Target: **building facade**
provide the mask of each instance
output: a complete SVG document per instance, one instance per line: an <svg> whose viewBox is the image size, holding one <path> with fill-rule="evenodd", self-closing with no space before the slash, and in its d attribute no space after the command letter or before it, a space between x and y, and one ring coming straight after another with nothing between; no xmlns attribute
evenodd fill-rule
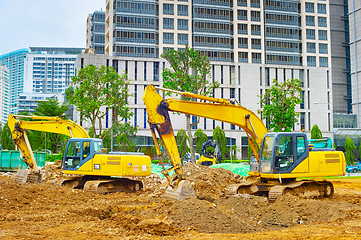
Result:
<svg viewBox="0 0 361 240"><path fill-rule="evenodd" d="M103 11L96 11L93 13L88 15L87 21L87 25L86 48L91 48L93 49L95 54L104 54L105 40L105 12Z"/></svg>
<svg viewBox="0 0 361 240"><path fill-rule="evenodd" d="M30 51L25 60L26 71L25 69L25 76L24 93L43 93L47 94L54 93L64 93L65 89L70 85L71 79L75 74L75 63L77 55L85 49L83 48L43 47L30 47Z"/></svg>
<svg viewBox="0 0 361 240"><path fill-rule="evenodd" d="M360 42L361 36L361 2L356 0L348 0L348 13L349 27L350 43L351 75L352 97L352 112L357 115L357 128L360 128L361 121L360 116L361 118L361 107L360 103L361 99L361 65L361 40Z"/></svg>
<svg viewBox="0 0 361 240"><path fill-rule="evenodd" d="M9 107L10 103L10 83L9 70L6 66L0 65L0 121L3 126L7 121L8 116L10 111Z"/></svg>
<svg viewBox="0 0 361 240"><path fill-rule="evenodd" d="M308 133L316 123L326 135L332 136L332 89L330 29L330 10L329 1L315 0L219 0L215 1L201 0L152 1L106 0L105 33L105 55L80 54L77 60L78 69L90 64L112 66L120 73L126 72L130 81L129 89L136 95L129 101L130 107L134 109L134 116L130 121L139 126L138 134L147 138L151 136L146 121L146 111L142 98L145 86L151 84L162 86L162 70L170 66L160 55L168 49L183 50L187 44L208 57L212 66L208 81L218 81L221 85L215 92L215 98L236 99L241 105L255 112L260 108L259 99L272 84L272 78L282 82L286 79L297 78L301 81L303 101L296 109L300 114L299 125L295 125L294 130L299 131L304 128ZM229 124L202 118L197 127L202 129L211 137L213 129L218 126L225 130L228 139L245 149L247 144L246 134L239 128L232 129ZM186 127L184 116L172 115L175 132ZM316 102L325 104L313 104Z"/></svg>
<svg viewBox="0 0 361 240"><path fill-rule="evenodd" d="M18 50L6 54L0 55L0 65L3 65L9 69L9 92L10 90L9 97L9 113L17 113L18 109L18 102L19 94L23 92L24 87L25 69L25 61L27 54L30 51L26 48Z"/></svg>
<svg viewBox="0 0 361 240"><path fill-rule="evenodd" d="M62 93L23 93L19 95L19 112L26 112L30 114L33 114L38 105L38 102L45 101L48 99L54 99L58 100L61 105L64 101L64 94Z"/></svg>

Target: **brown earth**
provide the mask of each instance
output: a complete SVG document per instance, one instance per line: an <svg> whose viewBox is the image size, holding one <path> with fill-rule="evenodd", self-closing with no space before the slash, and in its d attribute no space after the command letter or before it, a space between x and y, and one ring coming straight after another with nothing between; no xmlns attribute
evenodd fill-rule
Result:
<svg viewBox="0 0 361 240"><path fill-rule="evenodd" d="M57 186L53 182L64 176L59 165L48 165L43 168L43 184L16 184L10 174L0 175L0 239L361 239L361 179L337 179L329 180L334 184L335 193L331 198L304 199L289 195L281 196L275 203L270 203L267 198L246 195L224 196L224 186L241 181L232 172L220 168L216 169L187 164L184 169L196 192L198 198L174 202L161 197L167 186L167 182L156 175L143 178L144 189L134 193L119 193L100 195L81 190Z"/></svg>

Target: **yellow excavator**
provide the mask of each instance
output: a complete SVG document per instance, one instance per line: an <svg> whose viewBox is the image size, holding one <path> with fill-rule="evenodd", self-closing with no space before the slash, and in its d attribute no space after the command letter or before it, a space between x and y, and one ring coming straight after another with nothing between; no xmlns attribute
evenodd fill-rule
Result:
<svg viewBox="0 0 361 240"><path fill-rule="evenodd" d="M323 196L327 197L332 195L334 190L331 182L323 180L323 176L337 176L345 174L345 158L342 152L331 149L309 149L306 133L302 132L274 132L268 133L267 129L262 121L256 114L240 105L236 105L225 99L219 99L186 92L180 92L149 85L145 90L143 97L147 110L148 120L155 144L157 141L157 133L161 140L169 158L172 166L168 169L163 168L162 172L168 180L170 186L165 193L166 197L173 199L183 199L187 197L196 197L193 189L183 172L170 118L169 111L187 114L229 123L240 127L245 131L256 160L251 162L249 175L239 184L234 184L226 187L225 192L230 195L239 193L257 195L266 195L272 201L282 194L289 193L312 197ZM158 94L157 90L165 91L200 100L199 102L182 100L175 98L164 99ZM169 175L170 170L175 170L176 177L171 179ZM160 157L159 147L156 143L157 153ZM299 178L306 178L306 180L299 180Z"/></svg>
<svg viewBox="0 0 361 240"><path fill-rule="evenodd" d="M121 191L136 191L142 188L144 184L139 180L133 180L126 177L132 176L149 176L151 173L151 161L150 157L139 153L119 152L104 154L105 150L101 139L95 138L90 138L87 132L78 124L69 120L65 120L59 117L33 116L16 116L11 114L8 118L8 125L11 131L13 140L20 151L24 161L28 167L27 169L18 171L15 177L16 181L21 183L30 182L41 182L41 169L37 166L32 149L29 143L27 135L25 130L34 130L38 131L62 134L72 137L68 140L62 163L63 173L78 175L70 178L60 180L59 185L66 185L75 188L89 190L98 193L107 193ZM29 118L37 121L18 120L18 118Z"/></svg>

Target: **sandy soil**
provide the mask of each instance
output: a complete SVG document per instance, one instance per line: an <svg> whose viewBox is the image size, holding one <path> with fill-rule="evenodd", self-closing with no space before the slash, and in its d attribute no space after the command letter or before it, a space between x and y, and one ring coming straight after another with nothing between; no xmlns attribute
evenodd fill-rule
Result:
<svg viewBox="0 0 361 240"><path fill-rule="evenodd" d="M16 184L10 174L0 174L0 239L190 239L361 239L361 179L339 179L331 180L335 188L335 194L330 198L304 199L289 195L281 196L275 203L270 203L267 198L245 195L225 196L222 191L227 184L239 181L229 170L190 166L184 168L196 191L198 198L175 202L165 199L162 195L167 185L165 181L155 175L142 179L146 188L136 193L118 193L103 195L67 187L60 187L52 182L62 176L59 166L50 165L44 168L43 184Z"/></svg>

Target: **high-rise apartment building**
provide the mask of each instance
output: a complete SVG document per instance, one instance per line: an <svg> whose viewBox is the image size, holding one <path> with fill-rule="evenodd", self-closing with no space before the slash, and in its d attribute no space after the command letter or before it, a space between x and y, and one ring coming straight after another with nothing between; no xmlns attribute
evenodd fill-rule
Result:
<svg viewBox="0 0 361 240"><path fill-rule="evenodd" d="M96 11L93 13L88 15L87 22L87 33L86 44L86 48L91 48L93 49L95 54L104 54L105 40L105 12L103 11Z"/></svg>
<svg viewBox="0 0 361 240"><path fill-rule="evenodd" d="M29 51L26 47L23 49L17 50L6 54L0 55L0 65L3 65L9 69L9 98L10 96L9 103L9 110L11 114L17 113L18 106L18 102L19 94L23 92L24 84L25 68L25 64L24 66L26 56Z"/></svg>
<svg viewBox="0 0 361 240"><path fill-rule="evenodd" d="M26 68L25 75L24 93L63 93L70 84L71 82L71 77L75 75L75 63L77 55L85 49L83 48L52 47L30 47L30 51L26 56L25 64Z"/></svg>
<svg viewBox="0 0 361 240"><path fill-rule="evenodd" d="M80 54L77 61L77 69L91 63L97 65L113 66L119 73L126 72L131 81L129 87L135 95L129 102L134 111L133 123L139 126L138 134L149 137L151 131L147 130L145 106L141 99L145 86L151 84L162 86L162 70L170 66L160 55L169 48L181 50L187 45L206 55L211 62L212 68L208 80L221 82L221 87L215 90L215 97L220 98L235 99L247 108L255 112L259 109L259 98L272 84L272 79L276 78L279 82L291 78L297 78L301 81L303 102L296 109L300 114L299 125L295 125L294 129L310 131L313 125L317 123L325 135L331 136L332 128L332 89L330 27L330 10L329 1L314 0L175 0L143 1L125 0L106 0L105 33L105 55ZM207 135L211 136L213 130L217 125L226 131L227 138L231 137L238 145L247 146L247 136L243 131L228 124L202 118L197 127L204 129ZM185 117L175 115L173 123L176 131L185 127Z"/></svg>
<svg viewBox="0 0 361 240"><path fill-rule="evenodd" d="M0 65L0 121L3 126L7 121L7 120L9 113L10 95L9 70L6 66Z"/></svg>
<svg viewBox="0 0 361 240"><path fill-rule="evenodd" d="M360 85L361 77L361 60L360 62L361 54L361 40L360 42L361 34L361 1L353 0L348 0L348 17L349 23L350 43L351 75L352 97L352 109L353 113L357 115L357 128L361 127L361 107L360 103L361 99L361 89Z"/></svg>

